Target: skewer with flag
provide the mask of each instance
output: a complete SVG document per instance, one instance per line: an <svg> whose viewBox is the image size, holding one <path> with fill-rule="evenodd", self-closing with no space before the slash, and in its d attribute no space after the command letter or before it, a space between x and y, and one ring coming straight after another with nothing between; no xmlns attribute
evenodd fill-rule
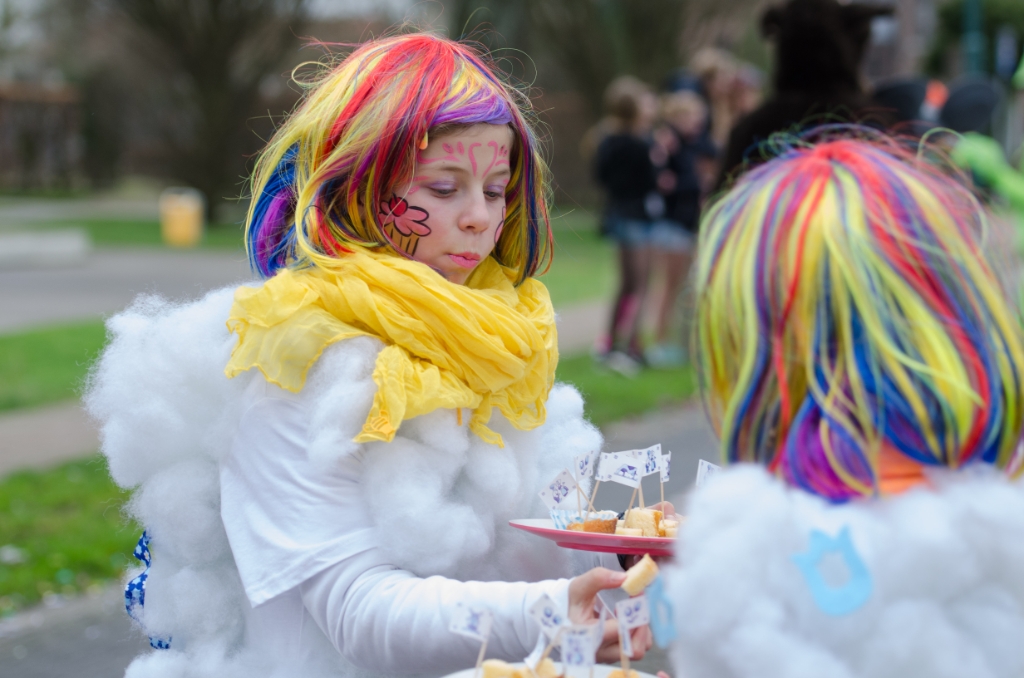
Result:
<svg viewBox="0 0 1024 678"><path fill-rule="evenodd" d="M456 607L449 627L450 631L459 635L480 641L481 645L474 671L474 678L478 676L481 665L485 656L489 638L493 623L493 614L488 610L481 607L459 603Z"/></svg>
<svg viewBox="0 0 1024 678"><path fill-rule="evenodd" d="M642 595L622 601L616 604L616 616L618 624L620 647L620 657L624 678L630 678L630 666L629 661L632 657L633 653L631 634L632 629L648 624L650 620L650 614L648 602L645 596Z"/></svg>
<svg viewBox="0 0 1024 678"><path fill-rule="evenodd" d="M523 660L535 676L537 666L547 658L553 648L561 640L563 631L569 626L568 620L561 608L551 597L544 593L527 611L542 629L535 650Z"/></svg>

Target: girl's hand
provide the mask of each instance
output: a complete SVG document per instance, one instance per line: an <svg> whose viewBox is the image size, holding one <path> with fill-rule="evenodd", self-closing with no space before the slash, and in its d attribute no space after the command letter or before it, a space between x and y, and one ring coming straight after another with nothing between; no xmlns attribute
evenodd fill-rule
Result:
<svg viewBox="0 0 1024 678"><path fill-rule="evenodd" d="M569 588L569 606L568 615L573 624L591 623L599 618L596 612L597 595L600 591L619 587L625 579L625 573L617 573L604 568L595 568L571 580ZM615 618L605 621L604 635L597 653L597 661L604 663L619 661L618 627ZM641 659L653 643L653 638L647 625L632 630L633 659Z"/></svg>

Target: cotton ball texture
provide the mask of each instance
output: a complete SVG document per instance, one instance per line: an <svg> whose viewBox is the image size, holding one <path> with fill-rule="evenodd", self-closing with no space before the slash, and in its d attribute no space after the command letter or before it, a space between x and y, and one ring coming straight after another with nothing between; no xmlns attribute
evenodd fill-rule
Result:
<svg viewBox="0 0 1024 678"><path fill-rule="evenodd" d="M929 485L884 499L832 504L783 484L758 466L738 465L715 477L690 498L687 518L676 546L676 561L664 569L667 594L672 602L677 635L670 650L676 673L691 678L893 678L912 675L916 678L999 678L1024 675L1024 592L1020 580L1024 558L1024 487L984 466L934 475ZM836 538L845 529L849 533L855 554L865 565L870 576L870 594L847 609L826 611L827 603L820 604L794 557L809 552L812 531ZM838 590L848 586L851 574L838 552L827 552L817 565L827 588Z"/></svg>

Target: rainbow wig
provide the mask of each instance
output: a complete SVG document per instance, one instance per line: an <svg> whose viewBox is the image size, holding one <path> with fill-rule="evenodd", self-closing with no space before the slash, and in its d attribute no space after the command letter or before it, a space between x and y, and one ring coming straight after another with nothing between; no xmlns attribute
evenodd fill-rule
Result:
<svg viewBox="0 0 1024 678"><path fill-rule="evenodd" d="M473 47L427 34L411 34L376 40L361 46L316 82L299 107L281 127L258 159L252 181L252 201L246 223L246 247L252 268L266 278L285 267L330 266L336 257L356 247L397 250L371 207L380 204L389 188L412 177L417 151L432 130L479 123L509 125L516 137L510 155L511 178L506 190L506 214L503 233L492 255L499 263L518 271L517 284L538 272L550 261L552 245L546 201L548 175L530 119L532 111L528 97L497 77L495 68Z"/></svg>
<svg viewBox="0 0 1024 678"><path fill-rule="evenodd" d="M968 187L878 132L832 125L801 136L772 138L779 157L750 171L708 210L702 224L697 267L698 319L695 339L704 404L720 437L725 462L762 462L791 484L835 501L878 494L886 460L913 467L959 467L982 461L1017 475L1022 431L1022 370L1024 354L1021 319L983 250L987 229L984 213Z"/></svg>

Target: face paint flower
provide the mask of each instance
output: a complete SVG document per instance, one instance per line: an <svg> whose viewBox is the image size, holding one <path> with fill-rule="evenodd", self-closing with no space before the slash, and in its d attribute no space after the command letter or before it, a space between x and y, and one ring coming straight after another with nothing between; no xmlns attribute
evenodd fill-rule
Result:
<svg viewBox="0 0 1024 678"><path fill-rule="evenodd" d="M395 229L403 236L425 236L431 233L431 229L425 224L425 220L430 217L427 211L415 206L410 206L406 200L394 194L389 200L381 201L378 215L381 220L381 224L385 226L393 224Z"/></svg>

